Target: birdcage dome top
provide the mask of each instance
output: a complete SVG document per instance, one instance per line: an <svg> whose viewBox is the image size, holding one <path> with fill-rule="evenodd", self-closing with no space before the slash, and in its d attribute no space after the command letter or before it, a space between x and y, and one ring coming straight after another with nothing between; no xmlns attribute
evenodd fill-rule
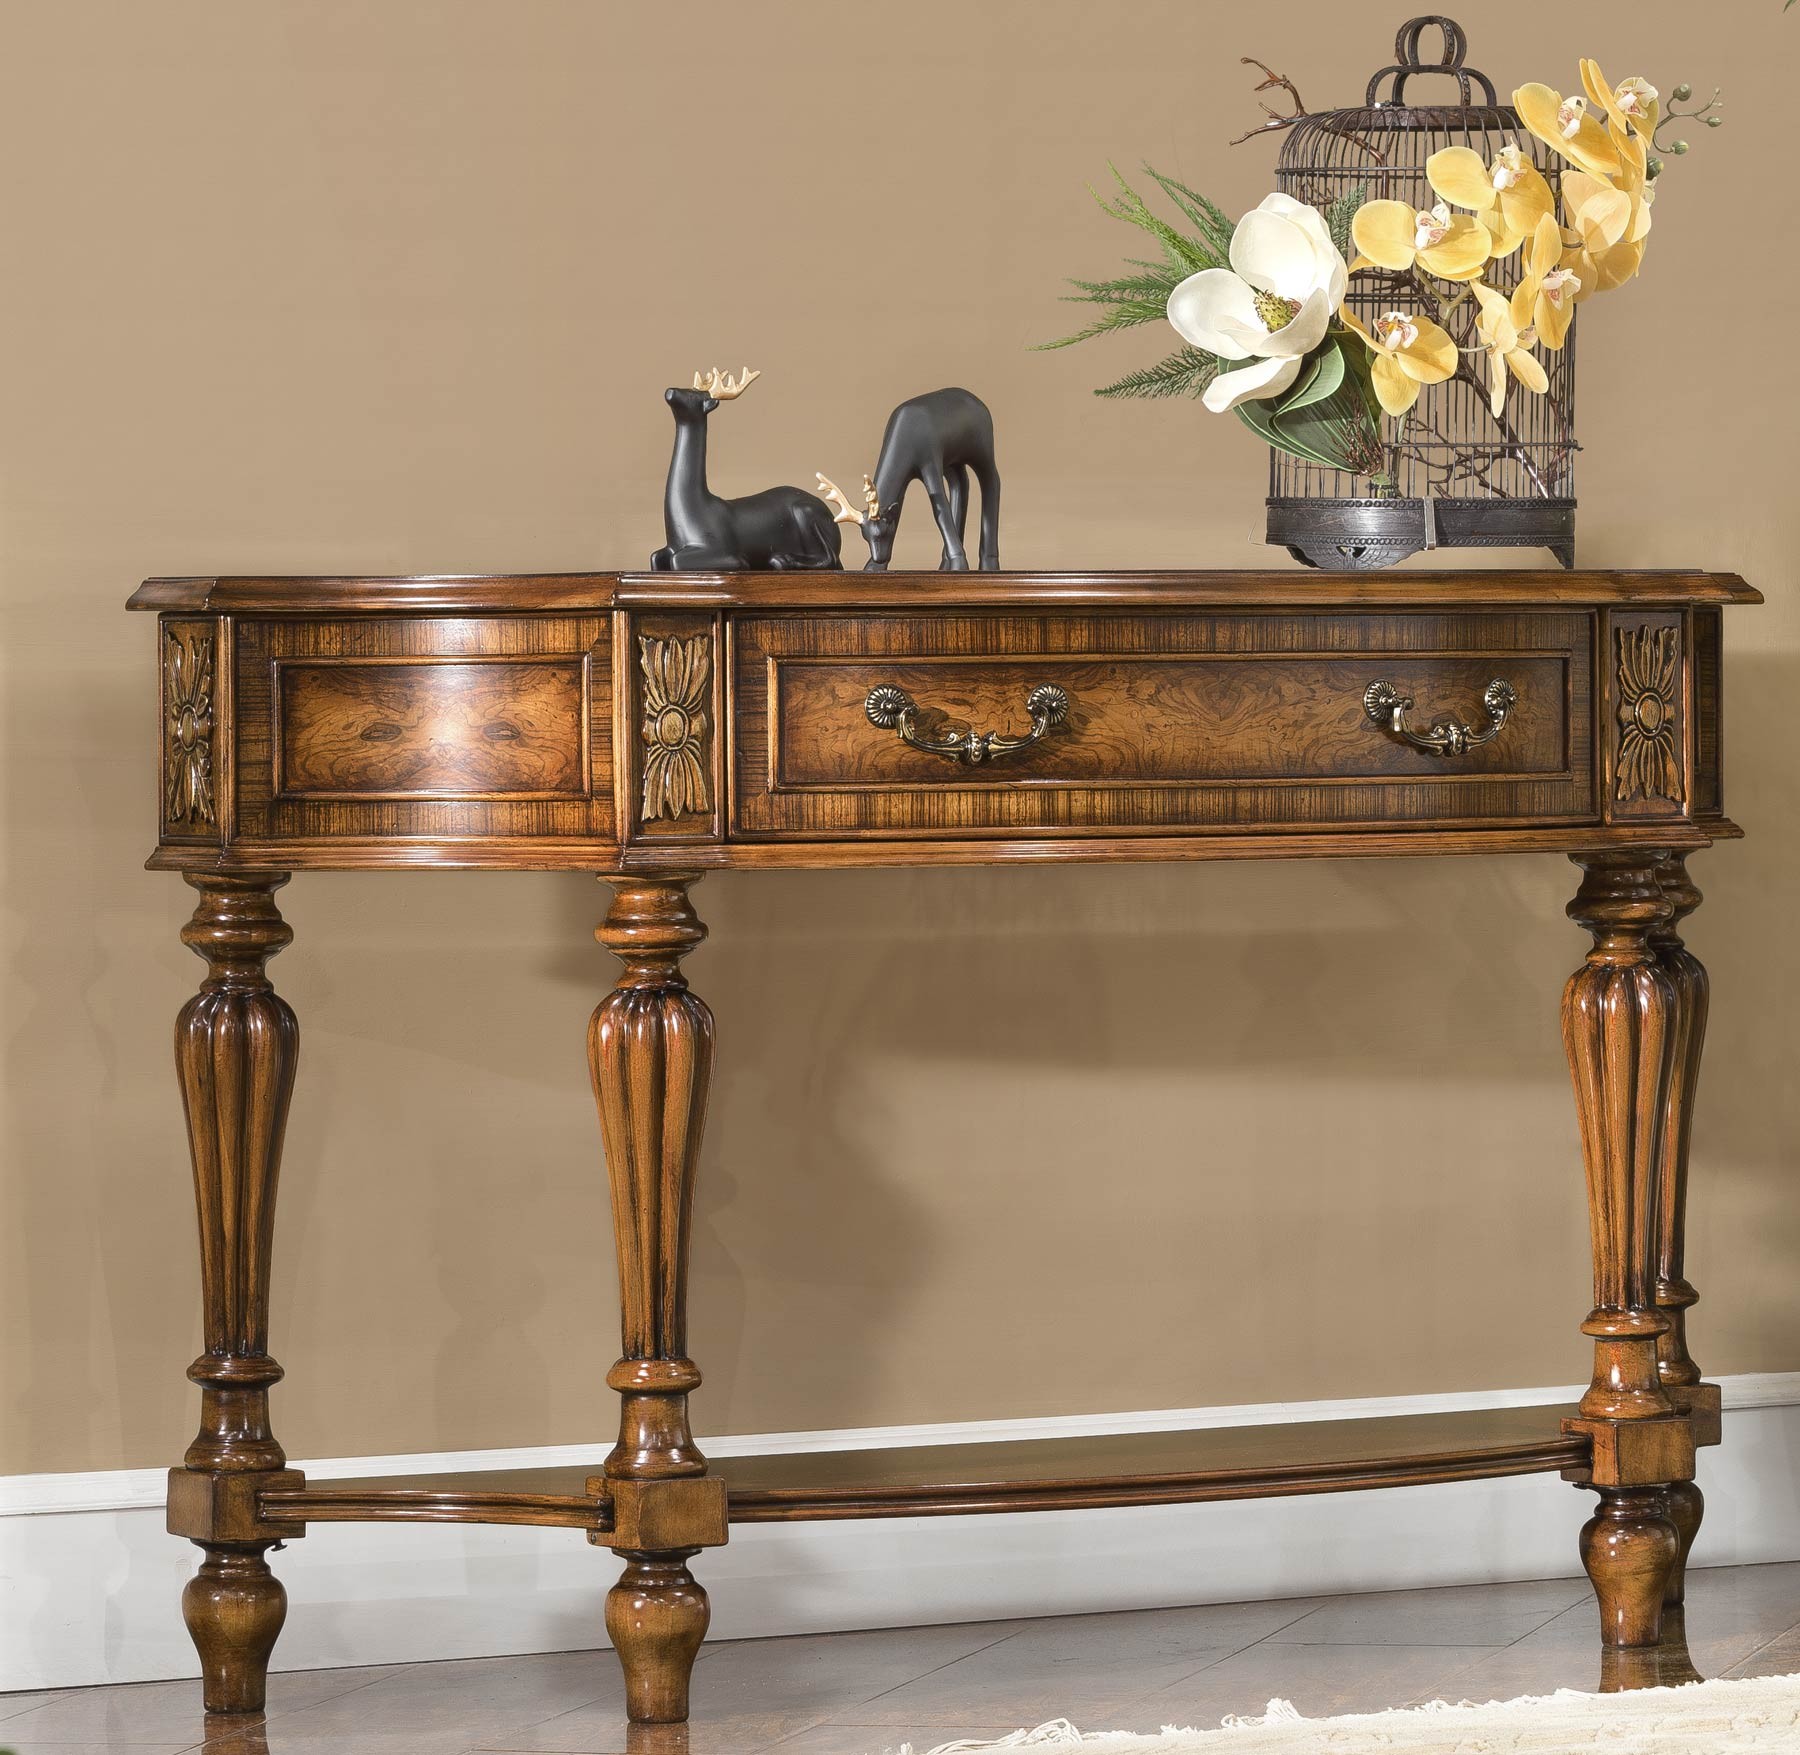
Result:
<svg viewBox="0 0 1800 1755"><path fill-rule="evenodd" d="M1409 19L1396 36L1393 62L1376 70L1368 81L1363 105L1305 114L1286 131L1277 167L1290 173L1327 165L1379 167L1393 158L1387 143L1395 135L1433 136L1437 145L1465 144L1478 147L1497 133L1512 134L1521 126L1515 109L1501 103L1490 77L1466 63L1467 35L1457 22L1440 14ZM1541 162L1535 143L1527 136L1519 143ZM1432 59L1426 33L1437 32L1437 55ZM1422 95L1415 81L1431 80Z"/></svg>

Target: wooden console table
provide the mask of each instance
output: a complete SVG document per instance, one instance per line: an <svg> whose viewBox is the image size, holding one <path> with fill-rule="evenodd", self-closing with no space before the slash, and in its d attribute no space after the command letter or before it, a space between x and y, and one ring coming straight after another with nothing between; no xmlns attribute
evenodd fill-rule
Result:
<svg viewBox="0 0 1800 1755"><path fill-rule="evenodd" d="M709 1606L687 1563L736 1523L1212 1500L1554 1471L1600 1496L1580 1541L1611 1648L1654 1646L1701 1516L1694 1447L1719 1440L1719 1397L1688 1356L1682 1234L1690 1118L1707 1008L1707 976L1676 930L1698 902L1686 855L1739 832L1722 813L1721 606L1760 600L1738 577L1698 573L1193 574L804 574L152 580L131 601L159 614L160 838L151 867L181 872L199 899L183 938L208 965L175 1030L199 1207L205 1333L199 1434L170 1478L169 1527L205 1553L183 1599L213 1711L257 1711L286 1599L264 1556L319 1521L384 1520L544 1524L579 1530L626 1562L605 1606L635 1722L681 1721ZM1592 1220L1594 1377L1577 1408L738 1460L716 1474L690 1435L685 1283L690 1209L713 1051L712 1017L680 971L704 933L688 891L710 869L1552 851L1565 851L1584 872L1569 912L1594 940L1562 999ZM307 1483L270 1432L267 1303L277 1170L297 1051L296 1020L264 972L291 937L273 896L294 870L472 868L592 870L613 888L598 937L624 968L593 1016L588 1049L611 1186L622 1308L620 1441L593 1470Z"/></svg>

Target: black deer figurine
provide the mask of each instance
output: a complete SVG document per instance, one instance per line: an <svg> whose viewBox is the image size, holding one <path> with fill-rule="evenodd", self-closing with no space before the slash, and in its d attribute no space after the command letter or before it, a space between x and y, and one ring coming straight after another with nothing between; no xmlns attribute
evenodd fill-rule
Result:
<svg viewBox="0 0 1800 1755"><path fill-rule="evenodd" d="M722 402L736 399L761 374L746 367L736 382L715 367L705 380L696 372L692 388L669 388L665 394L675 419L675 441L665 494L665 546L650 557L654 571L833 569L840 566L841 535L830 512L814 494L796 487L778 487L735 499L724 499L709 491L706 467L707 418Z"/></svg>
<svg viewBox="0 0 1800 1755"><path fill-rule="evenodd" d="M915 478L923 485L944 543L940 570L968 570L969 564L964 545L971 473L981 490L980 569L997 571L1000 480L995 462L992 414L984 403L966 389L948 388L912 398L898 406L888 420L874 477L864 476L865 510L858 511L829 479L819 474L820 491L836 509L836 523L858 525L871 551L864 570L887 570L906 492Z"/></svg>

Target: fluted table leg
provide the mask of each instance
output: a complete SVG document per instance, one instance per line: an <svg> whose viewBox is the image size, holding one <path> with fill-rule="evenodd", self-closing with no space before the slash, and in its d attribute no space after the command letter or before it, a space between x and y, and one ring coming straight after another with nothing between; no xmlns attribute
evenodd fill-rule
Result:
<svg viewBox="0 0 1800 1755"><path fill-rule="evenodd" d="M679 963L706 935L687 897L692 877L613 878L613 904L595 936L624 964L615 988L592 1014L589 1056L610 1181L620 1291L622 1356L607 1378L621 1397L621 1436L589 1490L611 1500L612 1528L594 1536L627 1562L621 1580L608 1595L605 1622L625 1672L629 1718L638 1724L685 1721L690 1673L709 1620L708 1597L686 1566L697 1550L726 1541L725 1484L711 1476L689 1426L688 1395L702 1379L686 1348L687 1265L693 1193L713 1056L713 1015L687 985Z"/></svg>
<svg viewBox="0 0 1800 1755"><path fill-rule="evenodd" d="M1685 1228L1691 1132L1709 1010L1710 984L1706 968L1680 938L1680 925L1699 907L1703 897L1688 874L1685 854L1665 858L1658 870L1659 885L1671 906L1671 919L1652 934L1652 945L1675 996L1673 1066L1663 1133L1659 1178L1660 1211L1655 1298L1671 1324L1658 1343L1658 1372L1673 1404L1694 1419L1698 1444L1719 1441L1719 1387L1705 1382L1688 1349L1687 1314L1700 1297L1685 1273ZM1679 1554L1668 1583L1667 1602L1678 1605L1684 1598L1686 1565L1702 1520L1704 1503L1700 1488L1690 1480L1670 1487L1669 1512L1679 1534Z"/></svg>
<svg viewBox="0 0 1800 1755"><path fill-rule="evenodd" d="M170 1472L168 1528L201 1546L205 1560L183 1594L183 1613L202 1663L205 1706L209 1712L249 1713L264 1708L268 1661L285 1616L286 1594L264 1558L283 1535L259 1522L256 1491L271 1482L298 1483L270 1429L268 1392L283 1373L268 1352L269 1273L279 1164L299 1044L295 1015L271 987L263 966L293 938L272 896L288 874L187 876L200 898L181 939L207 962L207 975L176 1021L175 1057L187 1122L199 1222L205 1349L187 1373L201 1388L201 1424L180 1468Z"/></svg>
<svg viewBox="0 0 1800 1755"><path fill-rule="evenodd" d="M1599 1507L1581 1533L1581 1557L1599 1599L1603 1641L1609 1647L1642 1647L1658 1642L1667 1587L1680 1552L1680 1533L1670 1515L1670 1488L1693 1475L1693 1427L1664 1389L1657 1352L1671 1325L1656 1296L1662 1198L1663 1138L1675 1064L1677 995L1654 945L1673 911L1660 883L1658 853L1611 852L1575 856L1585 875L1569 912L1594 938L1586 963L1568 981L1563 1002L1563 1032L1574 1084L1586 1173L1596 1305L1581 1327L1594 1341L1594 1377L1569 1428L1587 1433L1593 1444L1592 1466L1571 1476L1600 1495Z"/></svg>

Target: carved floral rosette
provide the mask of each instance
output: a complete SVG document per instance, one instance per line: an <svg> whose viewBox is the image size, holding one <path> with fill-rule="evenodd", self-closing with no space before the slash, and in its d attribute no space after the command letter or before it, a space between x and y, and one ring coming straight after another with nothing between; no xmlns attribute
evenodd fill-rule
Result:
<svg viewBox="0 0 1800 1755"><path fill-rule="evenodd" d="M711 806L705 751L711 656L711 638L704 633L691 636L638 636L643 710L642 816L645 821L705 813Z"/></svg>
<svg viewBox="0 0 1800 1755"><path fill-rule="evenodd" d="M214 635L210 628L165 624L163 650L164 760L163 811L165 822L172 826L207 827L216 821L213 783Z"/></svg>
<svg viewBox="0 0 1800 1755"><path fill-rule="evenodd" d="M1680 629L1672 625L1646 625L1617 631L1618 709L1619 733L1615 795L1620 803L1640 799L1661 799L1679 805L1684 799L1677 725L1680 667Z"/></svg>

